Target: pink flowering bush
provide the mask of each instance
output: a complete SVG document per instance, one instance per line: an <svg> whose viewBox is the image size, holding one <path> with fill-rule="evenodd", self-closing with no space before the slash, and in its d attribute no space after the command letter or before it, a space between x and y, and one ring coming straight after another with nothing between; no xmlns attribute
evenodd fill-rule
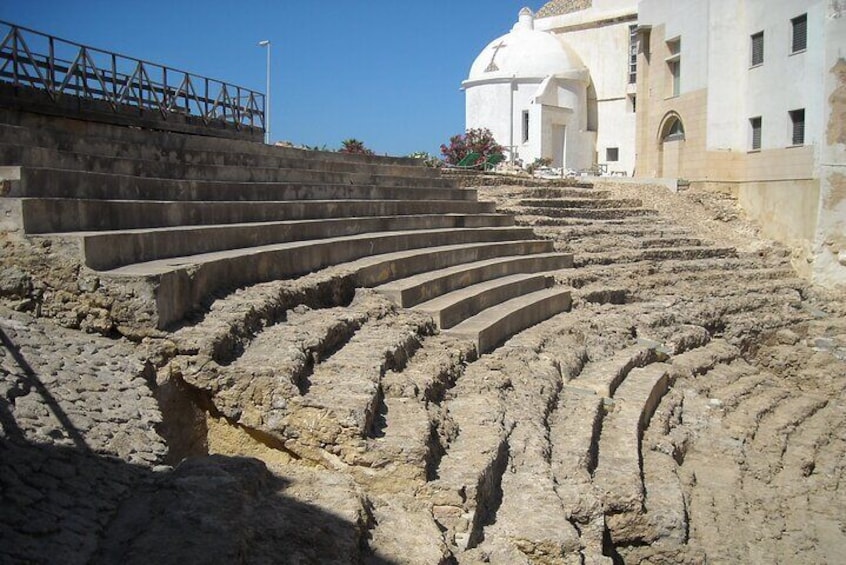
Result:
<svg viewBox="0 0 846 565"><path fill-rule="evenodd" d="M440 148L445 160L447 164L457 164L470 153L474 152L480 154L480 161L486 160L489 155L500 154L503 152L503 147L496 142L491 131L486 128L472 128L467 130L465 134L456 135L451 137L449 141L449 145L443 144Z"/></svg>

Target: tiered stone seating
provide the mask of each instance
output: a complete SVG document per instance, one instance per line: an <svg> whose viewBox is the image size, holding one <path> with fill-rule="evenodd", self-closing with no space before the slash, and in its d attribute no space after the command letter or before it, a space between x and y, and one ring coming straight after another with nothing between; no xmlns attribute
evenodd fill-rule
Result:
<svg viewBox="0 0 846 565"><path fill-rule="evenodd" d="M452 181L410 159L348 155L44 118L20 113L0 112L0 174L5 180L4 207L27 236L63 242L62 249L80 249L80 263L98 274L102 291L117 300L139 302L124 309L137 319L120 321L125 325L146 324L162 329L172 326L219 294L256 283L300 276L328 268L362 288L375 286L406 308L418 304L447 328L473 317L460 335L476 338L480 349L490 349L515 332L568 308L570 292L542 273L572 266L572 255L554 253L552 241L538 239L530 228L515 227L512 216L495 212L494 203L477 201L476 191L457 188ZM533 275L533 284L515 284L513 276Z"/></svg>

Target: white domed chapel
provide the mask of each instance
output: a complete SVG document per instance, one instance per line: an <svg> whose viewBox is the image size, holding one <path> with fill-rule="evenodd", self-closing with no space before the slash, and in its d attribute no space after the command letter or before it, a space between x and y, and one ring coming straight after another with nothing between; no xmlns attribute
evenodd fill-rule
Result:
<svg viewBox="0 0 846 565"><path fill-rule="evenodd" d="M576 169L591 167L594 157L596 141L596 100L589 73L578 54L552 33L535 29L534 15L530 9L524 8L512 30L488 44L476 58L462 87L466 93L466 128L489 128L499 143L504 146L510 159L528 164L541 157L552 159L552 166Z"/></svg>

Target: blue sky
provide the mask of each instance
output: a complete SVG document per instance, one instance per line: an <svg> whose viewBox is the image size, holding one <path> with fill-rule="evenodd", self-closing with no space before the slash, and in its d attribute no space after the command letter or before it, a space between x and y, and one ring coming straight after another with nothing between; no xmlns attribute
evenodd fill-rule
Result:
<svg viewBox="0 0 846 565"><path fill-rule="evenodd" d="M523 5L536 11L546 2L518 0L432 0L424 2L401 0L91 0L0 0L0 19L69 40L264 91L266 71L265 49L256 44L265 39L272 41L271 138L337 149L343 139L355 137L380 154L403 155L417 150L438 154L439 145L464 129L464 96L460 86L478 52L490 41L509 31Z"/></svg>

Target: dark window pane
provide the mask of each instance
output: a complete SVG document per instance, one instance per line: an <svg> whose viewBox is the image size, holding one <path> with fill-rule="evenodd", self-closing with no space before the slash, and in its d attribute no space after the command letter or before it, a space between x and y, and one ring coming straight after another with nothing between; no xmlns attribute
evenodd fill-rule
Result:
<svg viewBox="0 0 846 565"><path fill-rule="evenodd" d="M807 45L807 15L805 14L791 20L792 24L792 52L798 52L806 49Z"/></svg>
<svg viewBox="0 0 846 565"><path fill-rule="evenodd" d="M805 113L804 109L800 109L789 112L792 124L792 145L804 145L805 121Z"/></svg>
<svg viewBox="0 0 846 565"><path fill-rule="evenodd" d="M752 50L751 65L754 66L762 64L764 60L764 36L763 32L760 32L751 36L751 44Z"/></svg>
<svg viewBox="0 0 846 565"><path fill-rule="evenodd" d="M750 118L751 134L752 134L751 147L753 150L757 150L761 148L762 126L762 121L760 117Z"/></svg>

